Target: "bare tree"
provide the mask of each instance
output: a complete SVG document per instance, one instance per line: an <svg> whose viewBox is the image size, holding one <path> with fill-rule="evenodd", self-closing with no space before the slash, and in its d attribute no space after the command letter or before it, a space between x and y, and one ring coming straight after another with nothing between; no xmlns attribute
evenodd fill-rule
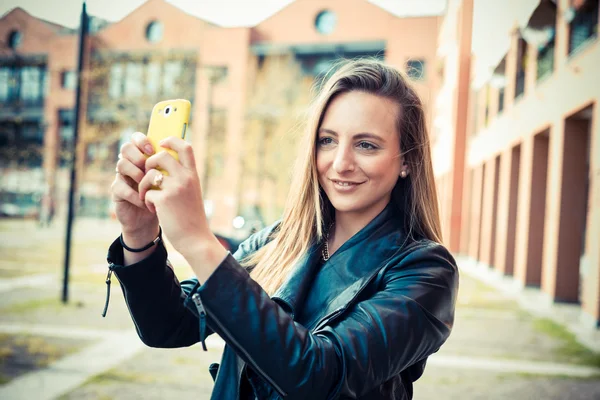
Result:
<svg viewBox="0 0 600 400"><path fill-rule="evenodd" d="M243 178L240 190L242 211L266 222L280 217L289 188L291 169L297 153L298 134L302 131L304 124L304 113L310 101L310 88L314 79L302 73L300 65L292 54L289 53L257 57L256 75L249 91L248 108L244 141Z"/></svg>

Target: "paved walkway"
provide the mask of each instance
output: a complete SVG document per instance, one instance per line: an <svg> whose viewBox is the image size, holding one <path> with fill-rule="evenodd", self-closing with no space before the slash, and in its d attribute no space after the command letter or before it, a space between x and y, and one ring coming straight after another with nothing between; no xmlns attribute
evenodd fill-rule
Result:
<svg viewBox="0 0 600 400"><path fill-rule="evenodd" d="M471 259L465 257L457 259L462 273L487 284L508 298L517 302L521 308L537 316L550 319L563 326L576 337L580 343L596 353L600 353L600 330L582 323L582 311L578 305L570 304L554 304L549 297L536 288L523 288L510 277L499 275L497 271Z"/></svg>
<svg viewBox="0 0 600 400"><path fill-rule="evenodd" d="M135 333L131 332L120 335L112 335L96 344L78 353L64 358L54 363L41 371L29 373L13 380L0 388L0 399L30 399L49 400L54 399L76 388L85 382L91 377L116 366L128 359L141 350L143 346ZM113 350L119 348L118 353Z"/></svg>
<svg viewBox="0 0 600 400"><path fill-rule="evenodd" d="M180 349L156 349L145 347L136 335L117 281L113 280L110 308L106 318L100 317L105 295L104 274L106 270L100 255L93 258L95 264L86 270L91 274L85 281L73 281L70 306L64 307L57 302L60 284L58 275L44 273L22 277L0 279L0 333L13 335L26 334L75 340L86 339L92 343L79 352L65 357L42 370L23 375L0 387L0 399L123 399L138 398L151 399L192 398L209 399L213 384L207 369L210 363L219 361L223 343L216 335L207 340L208 352L204 352L198 345ZM461 280L455 325L451 337L438 353L429 358L425 375L415 383L415 400L443 398L448 399L551 399L600 399L600 359L569 338L565 330L554 332L557 328L548 324L553 312L541 313L524 306L516 290L505 281L496 282L493 275L461 260ZM570 315L569 311L562 310L555 314Z"/></svg>
<svg viewBox="0 0 600 400"><path fill-rule="evenodd" d="M0 324L0 333L37 335L78 339L97 339L97 343L78 353L66 357L39 371L30 373L15 379L0 388L0 399L25 399L52 400L64 395L75 389L91 378L121 364L147 348L140 340L135 330L97 330L86 328L68 328L57 326L22 324ZM207 346L218 349L223 349L224 342L216 336L211 336L206 342Z"/></svg>
<svg viewBox="0 0 600 400"><path fill-rule="evenodd" d="M521 360L508 359L504 360L495 358L467 357L439 355L434 355L429 358L428 363L428 367L444 368L485 371L522 374L528 374L583 378L600 377L600 368L581 366L561 363L541 362L536 362Z"/></svg>
<svg viewBox="0 0 600 400"><path fill-rule="evenodd" d="M11 291L22 288L29 287L37 287L45 285L54 283L56 280L56 274L37 274L35 275L25 276L13 278L6 278L0 279L0 293Z"/></svg>
<svg viewBox="0 0 600 400"><path fill-rule="evenodd" d="M96 339L97 343L78 353L61 359L44 370L27 374L0 388L0 399L28 399L51 400L70 392L91 378L114 367L135 356L147 348L142 344L134 330L97 330L86 328L66 328L58 326L22 324L0 324L0 333L19 334L24 333L36 335L78 339ZM506 360L491 358L469 357L435 354L428 361L428 369L434 368L438 369L445 368L466 370L487 371L499 373L514 373L581 378L600 377L600 368L589 367L567 364L518 360ZM211 336L207 341L207 345L213 350L220 350L225 344L219 337Z"/></svg>

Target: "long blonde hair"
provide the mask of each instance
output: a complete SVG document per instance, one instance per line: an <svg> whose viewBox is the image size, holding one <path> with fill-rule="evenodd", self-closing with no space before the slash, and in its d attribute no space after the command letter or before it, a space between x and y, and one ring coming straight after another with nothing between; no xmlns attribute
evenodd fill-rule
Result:
<svg viewBox="0 0 600 400"><path fill-rule="evenodd" d="M429 144L422 102L403 74L394 68L374 60L344 61L325 83L312 105L306 131L303 137L283 215L281 222L271 235L271 241L244 259L241 264L251 269L251 276L271 295L279 288L291 270L314 243L320 242L335 210L319 184L316 166L316 143L317 133L329 104L339 94L351 91L362 91L395 101L401 107L396 127L400 137L400 152L408 166L410 173L406 179L399 179L391 198L405 214L405 226L408 236L415 240L425 238L440 243L442 242L438 205Z"/></svg>

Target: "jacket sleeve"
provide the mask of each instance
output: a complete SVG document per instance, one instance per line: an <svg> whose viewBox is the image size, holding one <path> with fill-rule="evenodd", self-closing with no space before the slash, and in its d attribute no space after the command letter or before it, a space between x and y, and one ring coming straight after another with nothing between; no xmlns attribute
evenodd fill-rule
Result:
<svg viewBox="0 0 600 400"><path fill-rule="evenodd" d="M212 318L214 330L260 375L282 396L290 399L319 398L358 397L376 388L408 367L436 352L449 336L452 327L458 284L458 273L453 259L442 245L429 244L416 249L385 271L380 288L373 296L356 304L344 312L335 322L313 333L291 319L279 305L275 303L234 259L228 256L208 280L198 289L207 314Z"/></svg>
<svg viewBox="0 0 600 400"><path fill-rule="evenodd" d="M200 338L199 319L195 307L191 302L191 293L200 285L195 277L190 279L179 282L167 258L167 251L162 241L158 245L155 251L145 259L131 265L123 266L123 249L118 238L109 247L108 259L112 270L118 278L129 310L138 334L143 342L150 347L171 348L189 346L198 342ZM256 250L267 240L268 233L275 227L275 224L256 233L242 243L233 256L227 256L239 260ZM211 319L208 315L206 334L204 338L213 333Z"/></svg>
<svg viewBox="0 0 600 400"><path fill-rule="evenodd" d="M179 282L167 258L167 250L161 241L154 252L146 258L134 264L123 266L123 250L118 239L111 246L109 252L109 260L112 264L111 269L117 277L121 286L124 297L139 337L147 346L168 348L189 346L199 341L199 321L197 316L185 305L190 293L197 284L196 278Z"/></svg>

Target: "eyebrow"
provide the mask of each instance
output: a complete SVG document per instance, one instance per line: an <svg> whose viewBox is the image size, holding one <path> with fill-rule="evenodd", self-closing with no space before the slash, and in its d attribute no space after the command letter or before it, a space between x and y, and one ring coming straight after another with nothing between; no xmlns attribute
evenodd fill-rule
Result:
<svg viewBox="0 0 600 400"><path fill-rule="evenodd" d="M384 143L386 142L384 138L375 134L366 132L363 132L356 134L352 137L355 139L363 139L368 138L378 140ZM326 133L336 137L338 136L336 132L332 130L324 128L319 129L319 133Z"/></svg>

